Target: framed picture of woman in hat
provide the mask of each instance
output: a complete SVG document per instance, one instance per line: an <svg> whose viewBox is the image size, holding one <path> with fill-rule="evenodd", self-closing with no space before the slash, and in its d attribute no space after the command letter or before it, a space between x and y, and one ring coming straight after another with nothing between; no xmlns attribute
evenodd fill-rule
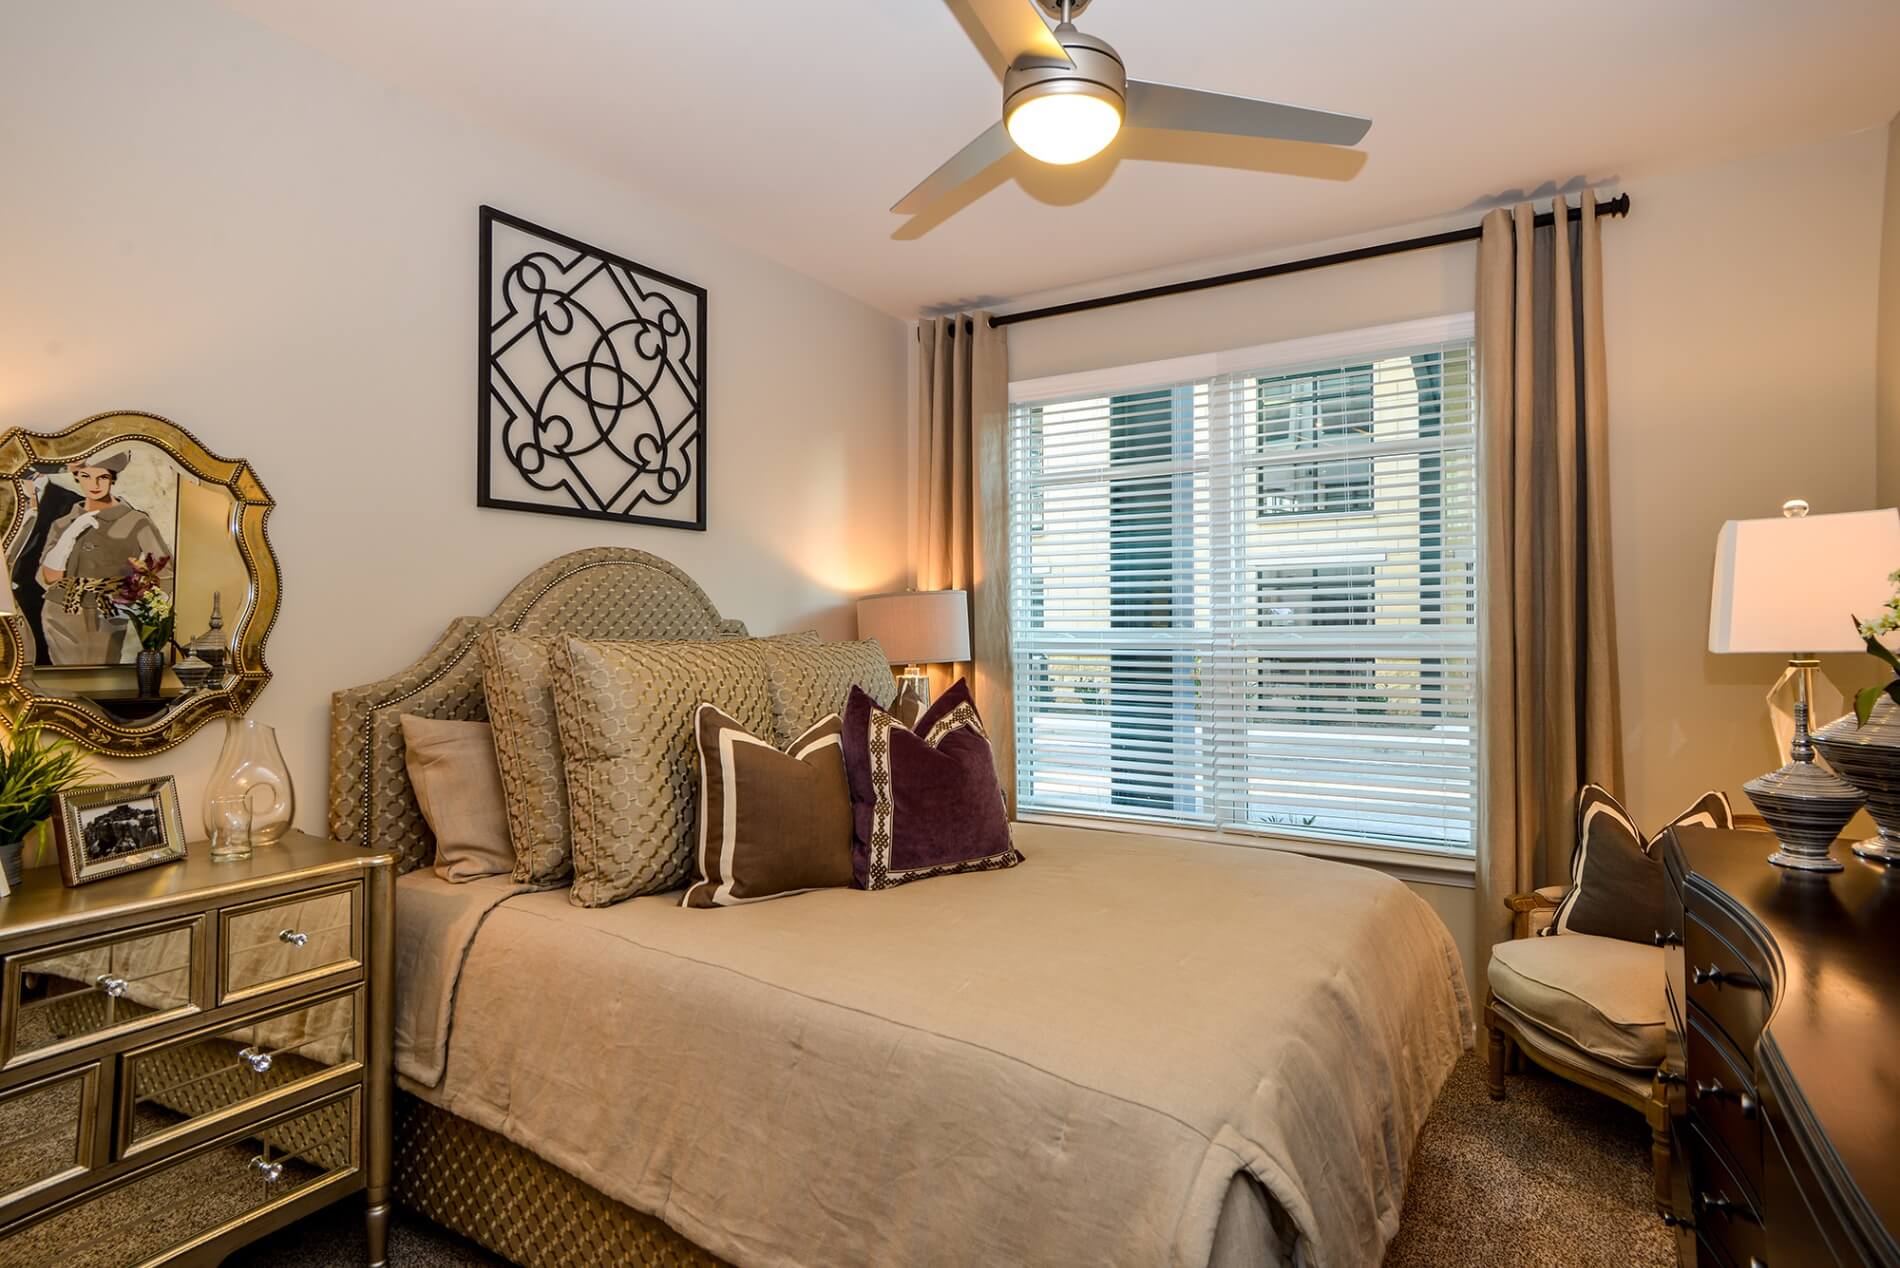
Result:
<svg viewBox="0 0 1900 1268"><path fill-rule="evenodd" d="M57 667L97 667L122 665L136 658L140 643L124 618L104 613L95 595L81 592L76 603L67 583L93 579L108 580L132 575L133 561L149 555L167 561L161 575L168 594L173 586L177 524L178 474L174 464L135 441L74 461L49 483L74 491L78 500L45 528L36 578L44 590L38 631L42 662Z"/></svg>

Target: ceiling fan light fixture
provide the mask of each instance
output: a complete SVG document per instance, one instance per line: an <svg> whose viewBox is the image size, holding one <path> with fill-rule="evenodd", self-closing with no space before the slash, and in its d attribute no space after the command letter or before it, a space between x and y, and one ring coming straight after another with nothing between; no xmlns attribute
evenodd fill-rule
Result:
<svg viewBox="0 0 1900 1268"><path fill-rule="evenodd" d="M1113 47L1065 22L1052 32L1069 60L1022 58L1004 76L1004 121L1012 142L1035 159L1055 165L1076 164L1097 155L1113 141L1123 125L1127 86L1126 69Z"/></svg>
<svg viewBox="0 0 1900 1268"><path fill-rule="evenodd" d="M1112 142L1124 122L1120 102L1101 92L1045 92L1013 103L1006 122L1012 140L1020 149L1041 162L1056 165L1072 165L1096 156Z"/></svg>
<svg viewBox="0 0 1900 1268"><path fill-rule="evenodd" d="M1121 57L1107 42L1077 30L1072 20L1088 6L1090 0L951 0L984 34L1003 77L1002 116L940 165L892 207L893 213L915 217L1020 151L1051 165L1079 164L1106 150L1125 126L1146 137L1251 138L1340 147L1359 145L1371 125L1371 119L1277 102L1130 78ZM1178 161L1218 164L1219 160L1189 152ZM1053 30L1035 10L1056 21Z"/></svg>

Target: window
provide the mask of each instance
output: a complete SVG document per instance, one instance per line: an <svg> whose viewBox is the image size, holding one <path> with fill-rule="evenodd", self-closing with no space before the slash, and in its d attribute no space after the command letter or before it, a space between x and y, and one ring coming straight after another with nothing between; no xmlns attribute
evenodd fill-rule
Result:
<svg viewBox="0 0 1900 1268"><path fill-rule="evenodd" d="M1218 831L1458 854L1471 852L1475 801L1476 473L1470 320L1467 316L1011 386L1011 545L1019 804L1025 812L1103 815Z"/></svg>

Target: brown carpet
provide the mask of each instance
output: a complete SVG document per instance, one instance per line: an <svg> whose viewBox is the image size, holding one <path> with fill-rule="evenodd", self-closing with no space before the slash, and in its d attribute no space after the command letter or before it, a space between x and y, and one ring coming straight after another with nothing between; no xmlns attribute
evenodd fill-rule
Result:
<svg viewBox="0 0 1900 1268"><path fill-rule="evenodd" d="M1509 1078L1506 1102L1489 1101L1480 1057L1468 1054L1455 1068L1417 1144L1401 1229L1386 1258L1386 1268L1642 1268L1675 1264L1673 1239L1651 1208L1648 1129L1638 1114L1539 1071ZM324 1268L363 1261L360 1203L343 1203L280 1232L228 1261L229 1268ZM394 1268L457 1268L500 1264L483 1250L399 1210L389 1255Z"/></svg>
<svg viewBox="0 0 1900 1268"><path fill-rule="evenodd" d="M1654 1211L1649 1128L1639 1113L1532 1067L1530 1073L1508 1077L1505 1101L1493 1103L1486 1090L1482 1053L1466 1055L1455 1067L1415 1146L1400 1230L1387 1254L1384 1268L1519 1268L1525 1264L1557 1268L1668 1268L1676 1263L1674 1236Z"/></svg>

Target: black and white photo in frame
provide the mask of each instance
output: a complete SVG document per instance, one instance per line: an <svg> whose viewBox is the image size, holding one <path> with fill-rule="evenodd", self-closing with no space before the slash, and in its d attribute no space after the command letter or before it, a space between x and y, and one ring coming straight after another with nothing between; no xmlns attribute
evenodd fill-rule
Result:
<svg viewBox="0 0 1900 1268"><path fill-rule="evenodd" d="M186 841L174 776L106 785L89 785L70 788L56 794L52 818L62 878L70 887L132 870L181 860L186 856Z"/></svg>
<svg viewBox="0 0 1900 1268"><path fill-rule="evenodd" d="M706 526L706 290L690 283L484 205L480 225L480 314L481 352L478 505L703 530Z"/></svg>

